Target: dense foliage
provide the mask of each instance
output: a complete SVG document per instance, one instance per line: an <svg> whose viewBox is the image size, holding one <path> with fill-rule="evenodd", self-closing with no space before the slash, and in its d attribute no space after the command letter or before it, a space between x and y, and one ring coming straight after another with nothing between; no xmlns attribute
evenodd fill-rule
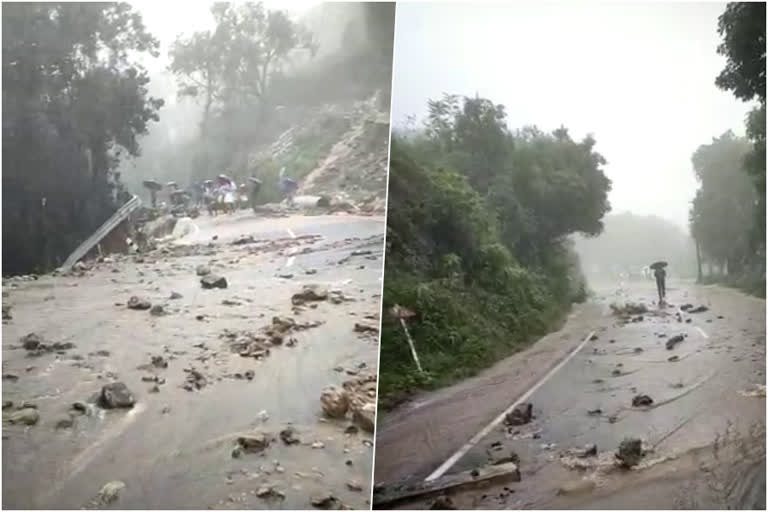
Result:
<svg viewBox="0 0 768 512"><path fill-rule="evenodd" d="M115 170L121 156L138 154L137 137L146 132L150 122L157 120L162 101L148 96L148 75L134 60L141 54L156 55L157 42L144 28L140 15L125 3L7 3L3 10L3 273L42 272L58 264L116 209Z"/></svg>
<svg viewBox="0 0 768 512"><path fill-rule="evenodd" d="M714 265L719 275L729 274L736 277L746 273L760 272L761 265L755 259L756 250L754 238L755 211L759 204L758 194L750 177L744 170L745 157L751 150L750 143L745 139L734 136L732 132L727 132L710 143L699 147L692 158L695 175L700 185L692 204L690 219L691 232L698 244L703 262Z"/></svg>
<svg viewBox="0 0 768 512"><path fill-rule="evenodd" d="M749 3L729 3L719 19L718 30L722 38L718 53L726 57L726 65L715 81L718 87L730 91L740 100L758 102L746 119L747 140L737 138L731 133L726 133L708 145L701 145L693 156L694 171L700 186L690 211L691 231L698 244L704 260L714 265L719 269L717 278L738 286L758 295L765 296L765 247L766 147L765 143L766 117L766 7L764 2Z"/></svg>
<svg viewBox="0 0 768 512"><path fill-rule="evenodd" d="M396 304L414 310L418 316L408 321L425 373L418 373L410 356L405 335L399 323L385 319L382 332L380 394L386 406L417 388L440 385L469 375L520 348L529 341L555 327L573 302L585 299L586 289L569 235L578 232L596 236L602 229L602 217L610 208L606 197L611 185L601 168L605 161L594 149L595 141L590 137L575 142L563 127L549 134L532 127L510 132L503 107L483 98L463 98L448 95L429 103L429 115L424 129L411 135L394 137L391 154L384 301L385 312Z"/></svg>

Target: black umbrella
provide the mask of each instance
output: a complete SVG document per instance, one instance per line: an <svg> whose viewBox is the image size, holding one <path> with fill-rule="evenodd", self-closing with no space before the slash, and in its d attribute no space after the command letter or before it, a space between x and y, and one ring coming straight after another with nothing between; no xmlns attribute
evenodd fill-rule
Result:
<svg viewBox="0 0 768 512"><path fill-rule="evenodd" d="M661 268L667 267L668 265L668 263L664 261L658 261L650 265L650 268L655 270Z"/></svg>

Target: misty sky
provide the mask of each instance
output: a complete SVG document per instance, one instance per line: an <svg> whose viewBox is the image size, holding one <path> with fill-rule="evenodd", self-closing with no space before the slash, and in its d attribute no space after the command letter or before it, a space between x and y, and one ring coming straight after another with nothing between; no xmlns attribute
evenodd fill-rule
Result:
<svg viewBox="0 0 768 512"><path fill-rule="evenodd" d="M208 30L214 28L213 18L210 12L210 8L213 2L191 1L184 2L179 1L137 0L128 2L140 12L147 28L161 43L161 57L146 63L149 70L160 70L168 65L167 54L170 46L179 34L189 35L196 31ZM285 10L293 16L297 16L319 2L315 0L292 0L288 2L277 0L261 1L268 10Z"/></svg>
<svg viewBox="0 0 768 512"><path fill-rule="evenodd" d="M744 135L744 118L750 107L715 87L714 80L725 62L717 53L717 18L726 5L718 3L646 3L529 2L509 4L397 4L393 98L393 125L402 125L409 114L423 120L427 99L440 97L443 92L483 96L506 106L511 129L532 123L547 131L564 124L575 138L592 132L597 140L597 149L609 161L605 171L614 184L610 197L614 212L625 211L659 215L687 228L688 208L696 187L689 158L695 149L728 129Z"/></svg>

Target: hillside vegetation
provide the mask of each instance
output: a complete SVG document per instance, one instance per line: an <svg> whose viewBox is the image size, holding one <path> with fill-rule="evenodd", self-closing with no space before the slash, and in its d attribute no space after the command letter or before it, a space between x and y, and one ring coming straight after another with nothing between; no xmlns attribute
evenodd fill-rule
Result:
<svg viewBox="0 0 768 512"><path fill-rule="evenodd" d="M509 131L504 107L482 98L447 97L430 103L430 115L423 130L393 137L390 168L387 247L384 295L385 320L382 328L380 390L383 408L390 407L416 390L444 385L477 372L559 325L573 302L585 299L586 288L569 235L578 232L594 236L602 232L602 217L609 209L607 195L611 185L601 169L606 160L594 151L595 139L573 140L564 127L547 134L533 127ZM410 309L417 315L407 322L425 372L416 369L401 325L385 315L395 304Z"/></svg>

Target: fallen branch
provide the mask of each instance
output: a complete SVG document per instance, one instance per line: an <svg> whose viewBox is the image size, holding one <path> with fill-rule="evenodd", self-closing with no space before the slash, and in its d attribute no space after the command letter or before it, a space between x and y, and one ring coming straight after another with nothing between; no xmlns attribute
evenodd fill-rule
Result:
<svg viewBox="0 0 768 512"><path fill-rule="evenodd" d="M455 489L473 485L486 484L498 480L520 481L520 474L518 466L513 463L497 464L442 477L428 482L421 480L411 483L402 483L389 488L385 487L374 488L373 499L373 509L389 509L395 503L410 499L423 498L451 489Z"/></svg>

